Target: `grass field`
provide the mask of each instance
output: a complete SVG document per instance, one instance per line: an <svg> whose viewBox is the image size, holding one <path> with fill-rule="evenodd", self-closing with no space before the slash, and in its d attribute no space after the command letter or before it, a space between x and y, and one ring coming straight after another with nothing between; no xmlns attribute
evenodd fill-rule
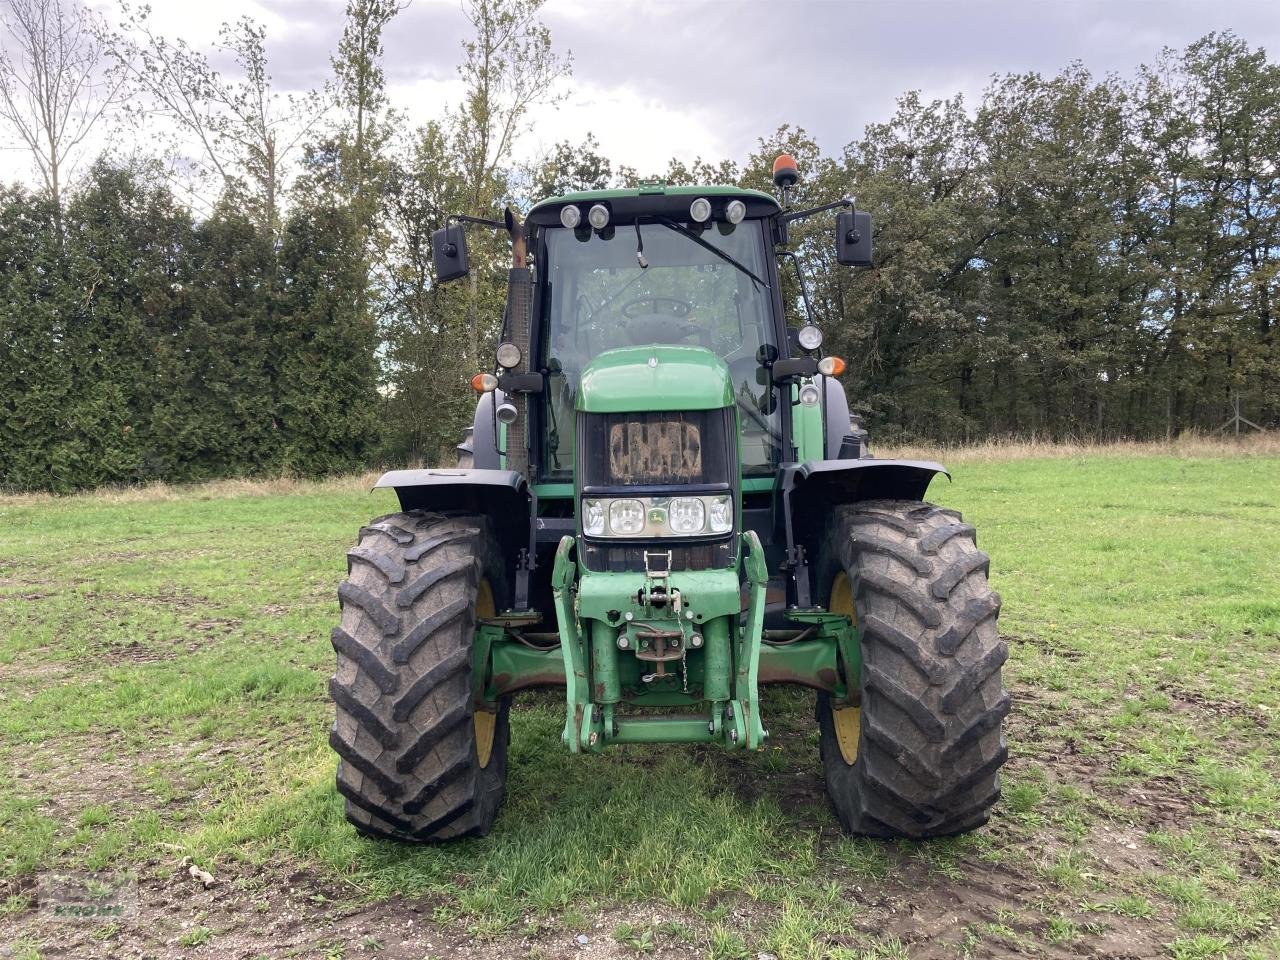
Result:
<svg viewBox="0 0 1280 960"><path fill-rule="evenodd" d="M558 742L563 707L551 696L529 697L514 709L509 798L491 837L441 848L409 848L359 839L343 820L327 738L336 585L357 526L394 505L359 482L256 484L0 499L0 788L0 956L631 957L1056 957L1280 957L1280 459L1221 444L1190 455L1139 450L965 456L932 496L976 524L1004 605L1000 626L1012 649L1006 679L1014 698L1004 797L990 826L968 837L926 844L885 844L842 837L821 789L811 694L772 689L766 697L772 749L747 756L698 747L627 748L597 759L569 757ZM53 869L121 869L137 870L142 911L136 919L90 924L40 920L33 906L37 873ZM189 856L219 881L206 891L182 865Z"/></svg>

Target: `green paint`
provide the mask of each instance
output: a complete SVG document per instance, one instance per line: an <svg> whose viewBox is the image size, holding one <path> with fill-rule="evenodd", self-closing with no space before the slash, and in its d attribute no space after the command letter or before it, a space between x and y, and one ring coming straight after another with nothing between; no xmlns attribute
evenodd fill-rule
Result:
<svg viewBox="0 0 1280 960"><path fill-rule="evenodd" d="M561 640L560 644L566 680L566 721L563 738L571 752L580 752L581 748L578 731L585 714L589 714L590 698L585 652L583 648L576 612L573 607L572 590L577 564L570 556L575 546L574 537L565 536L561 540L556 553L552 576L553 603L555 607Z"/></svg>
<svg viewBox="0 0 1280 960"><path fill-rule="evenodd" d="M570 483L543 483L534 485L533 489L540 500L551 499L566 499L574 497L574 485Z"/></svg>
<svg viewBox="0 0 1280 960"><path fill-rule="evenodd" d="M667 186L663 184L643 185L638 188L575 192L541 201L531 209L531 213L572 203L590 203L657 195L670 196L709 197L739 197L744 199L765 200L778 209L778 201L768 193L730 186Z"/></svg>
<svg viewBox="0 0 1280 960"><path fill-rule="evenodd" d="M618 670L619 652L617 648L617 631L601 621L592 619L590 628L592 648L591 674L593 702L603 704L613 704L621 701L621 689Z"/></svg>
<svg viewBox="0 0 1280 960"><path fill-rule="evenodd" d="M651 717L628 717L615 720L611 731L607 732L604 740L605 744L644 743L705 743L715 739L710 728L710 717L693 718L686 716L655 716Z"/></svg>
<svg viewBox="0 0 1280 960"><path fill-rule="evenodd" d="M636 603L636 595L646 584L646 574L638 572L594 572L584 571L578 583L577 598L578 615L582 618L613 622L608 614L617 611L619 623L628 611L637 619L648 619L645 608ZM684 611L693 611L692 623L701 624L718 617L737 615L741 607L740 591L737 571L733 569L714 569L710 570L676 572L671 575L670 585L681 590Z"/></svg>
<svg viewBox="0 0 1280 960"><path fill-rule="evenodd" d="M838 682L833 690L822 681L824 674L838 678L836 645L828 638L816 638L777 645L763 643L760 650L760 673L766 677L784 674L795 682L807 679L806 686L819 686L843 696L844 684Z"/></svg>
<svg viewBox="0 0 1280 960"><path fill-rule="evenodd" d="M768 572L763 549L757 534L753 530L742 533L744 568L749 588L749 601L746 627L740 632L737 654L734 709L736 729L739 733L739 745L744 739L746 748L759 750L763 745L765 733L759 712L758 675Z"/></svg>
<svg viewBox="0 0 1280 960"><path fill-rule="evenodd" d="M498 677L512 678L536 676L546 678L546 682L563 684L565 675L564 657L559 647L542 650L533 649L510 638L501 642L496 642L491 645L488 685L485 699L491 701L496 698L493 686Z"/></svg>
<svg viewBox="0 0 1280 960"><path fill-rule="evenodd" d="M613 413L636 411L683 411L716 409L734 405L733 390L728 367L713 353L705 348L693 346L654 345L622 348L602 352L584 369L577 396L577 409L582 412Z"/></svg>
<svg viewBox="0 0 1280 960"><path fill-rule="evenodd" d="M823 665L836 668L839 679L839 683L835 691L837 702L856 703L860 690L861 662L861 647L860 632L851 622L848 616L816 609L803 611L789 611L788 618L799 623L818 628L815 641L823 645L829 652L829 664Z"/></svg>
<svg viewBox="0 0 1280 960"><path fill-rule="evenodd" d="M825 459L823 402L810 406L806 406L798 402L798 387L793 387L792 394L793 433L797 447L798 460L802 462L812 460L821 460ZM820 378L815 378L802 383L817 383Z"/></svg>
<svg viewBox="0 0 1280 960"><path fill-rule="evenodd" d="M486 695L491 657L491 650L495 643L500 643L506 635L502 627L482 625L475 632L472 651L472 674L473 700L479 707L490 699Z"/></svg>
<svg viewBox="0 0 1280 960"><path fill-rule="evenodd" d="M705 699L715 704L728 700L730 696L731 657L730 640L730 617L721 617L708 622L703 629L704 645L704 682L703 695Z"/></svg>

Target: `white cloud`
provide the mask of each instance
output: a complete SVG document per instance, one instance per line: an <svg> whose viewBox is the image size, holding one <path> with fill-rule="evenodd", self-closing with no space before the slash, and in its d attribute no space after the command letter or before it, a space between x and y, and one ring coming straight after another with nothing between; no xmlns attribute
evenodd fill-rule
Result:
<svg viewBox="0 0 1280 960"><path fill-rule="evenodd" d="M518 148L522 160L537 156L558 140L578 141L591 130L611 160L646 172L664 169L669 158L741 159L782 122L804 127L832 153L860 135L865 124L887 119L899 94L914 88L939 99L963 91L971 107L991 74L1030 70L1052 74L1078 58L1098 77L1112 70L1128 76L1140 62L1153 60L1162 45L1182 46L1212 30L1232 28L1253 45L1280 51L1280 4L1242 0L1125 2L1121 0L999 0L963 4L945 0L866 0L862 2L713 2L709 0L550 0L542 11L558 50L572 49L576 66L567 101L560 108L539 107L531 117L533 129ZM249 15L266 24L274 78L283 93L323 82L342 27L344 0L227 0L203 4L189 0L151 0L156 29L206 50L222 21ZM455 68L468 27L455 0L414 0L386 36L386 70L392 99L414 125L439 117L461 94ZM30 177L26 155L0 130L0 178Z"/></svg>
<svg viewBox="0 0 1280 960"><path fill-rule="evenodd" d="M645 95L625 85L606 86L577 82L568 100L557 109L541 109L533 119L533 128L520 149L525 159L547 152L553 144L562 140L580 143L590 131L600 143L602 153L616 163L633 167L643 174L662 172L672 157L689 162L699 157L715 159L727 154L729 147L710 112L687 104L671 104Z"/></svg>

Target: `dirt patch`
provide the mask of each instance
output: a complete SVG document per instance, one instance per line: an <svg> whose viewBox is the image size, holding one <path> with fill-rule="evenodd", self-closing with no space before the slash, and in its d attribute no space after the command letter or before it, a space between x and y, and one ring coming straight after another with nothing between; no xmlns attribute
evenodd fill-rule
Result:
<svg viewBox="0 0 1280 960"><path fill-rule="evenodd" d="M38 812L71 830L85 809L91 806L103 806L132 812L155 806L156 802L142 786L139 771L163 758L167 751L156 750L105 759L104 754L120 746L109 738L82 735L61 738L56 750L41 745L13 758L11 784L18 793L38 800Z"/></svg>
<svg viewBox="0 0 1280 960"><path fill-rule="evenodd" d="M1024 635L1006 634L1002 633L1000 638L1006 641L1012 649L1020 645L1032 647L1050 656L1067 660L1078 660L1084 658L1085 654L1079 649L1065 645L1055 640Z"/></svg>
<svg viewBox="0 0 1280 960"><path fill-rule="evenodd" d="M349 888L303 869L284 870L278 865L244 866L216 875L214 885L208 889L175 865L152 863L140 869L138 915L111 923L68 923L40 918L34 900L33 882L24 885L34 902L8 924L12 942L37 946L43 957L171 960L196 957L242 960L259 957L376 957L380 960L420 960L427 956L471 960L534 956L547 959L618 960L637 957L636 947L613 937L623 923L651 931L642 943L647 956L672 960L705 956L707 945L700 921L663 906L632 906L600 912L569 929L554 918L525 917L515 931L488 937L471 929L467 918L438 922L438 909L449 907L438 899L393 897L372 905L351 900ZM673 923L679 923L688 933L672 933Z"/></svg>
<svg viewBox="0 0 1280 960"><path fill-rule="evenodd" d="M213 742L201 740L155 745L142 749L123 743L120 734L62 736L55 749L42 745L11 755L11 785L18 794L37 799L37 811L57 823L60 830L72 833L87 807L105 807L109 814L119 810L121 820L132 820L141 810L175 810L214 801L218 785L204 776L207 768L233 762L236 769L262 783L260 773L270 752L280 750L279 742L265 738Z"/></svg>
<svg viewBox="0 0 1280 960"><path fill-rule="evenodd" d="M1267 727L1270 720L1264 711L1258 710L1243 703L1229 699L1208 697L1196 691L1185 688L1169 682L1156 683L1156 689L1168 697L1173 710L1178 713L1202 716L1206 714L1222 718L1243 719L1251 722L1262 728Z"/></svg>
<svg viewBox="0 0 1280 960"><path fill-rule="evenodd" d="M1159 854L1148 842L1143 832L1129 826L1108 824L1094 824L1083 847L1088 850L1091 858L1109 872L1138 874L1157 869L1160 865Z"/></svg>
<svg viewBox="0 0 1280 960"><path fill-rule="evenodd" d="M41 687L82 681L82 677L68 664L52 660L42 659L38 651L23 651L11 661L3 665L6 680L17 680L19 693L27 698Z"/></svg>
<svg viewBox="0 0 1280 960"><path fill-rule="evenodd" d="M104 645L94 651L92 658L99 662L105 661L112 664L140 664L160 662L170 659L175 655L175 651L164 646L159 646L134 639L127 642Z"/></svg>
<svg viewBox="0 0 1280 960"><path fill-rule="evenodd" d="M708 779L719 788L748 803L770 798L785 813L791 814L812 825L814 808L826 810L828 805L822 771L808 743L800 743L779 725L775 725L766 749L769 753L786 755L788 763L779 765L763 762L758 755L730 752L718 747L698 747L695 752L696 762L709 771ZM803 756L807 762L796 762Z"/></svg>
<svg viewBox="0 0 1280 960"><path fill-rule="evenodd" d="M110 643L96 647L90 655L95 663L108 665L157 663L190 656L235 634L241 625L241 620L228 617L185 621L177 631L159 637L149 630L141 638L135 637L126 642Z"/></svg>

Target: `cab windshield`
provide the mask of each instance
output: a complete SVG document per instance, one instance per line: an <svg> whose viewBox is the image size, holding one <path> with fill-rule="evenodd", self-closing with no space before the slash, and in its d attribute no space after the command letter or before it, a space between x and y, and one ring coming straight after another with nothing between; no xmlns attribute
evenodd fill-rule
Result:
<svg viewBox="0 0 1280 960"><path fill-rule="evenodd" d="M703 245L678 230L661 223L614 227L603 230L551 228L545 231L548 311L540 361L550 371L548 416L543 427L544 475L548 480L571 478L575 437L575 397L582 370L595 357L608 349L655 344L702 346L719 356L729 367L742 426L741 452L744 474L772 474L780 452L780 419L757 357L762 345L774 343L771 294L761 278L767 278L765 236L759 221L747 220L739 224L717 223L700 232L692 225ZM717 255L708 245L728 255L737 265Z"/></svg>

